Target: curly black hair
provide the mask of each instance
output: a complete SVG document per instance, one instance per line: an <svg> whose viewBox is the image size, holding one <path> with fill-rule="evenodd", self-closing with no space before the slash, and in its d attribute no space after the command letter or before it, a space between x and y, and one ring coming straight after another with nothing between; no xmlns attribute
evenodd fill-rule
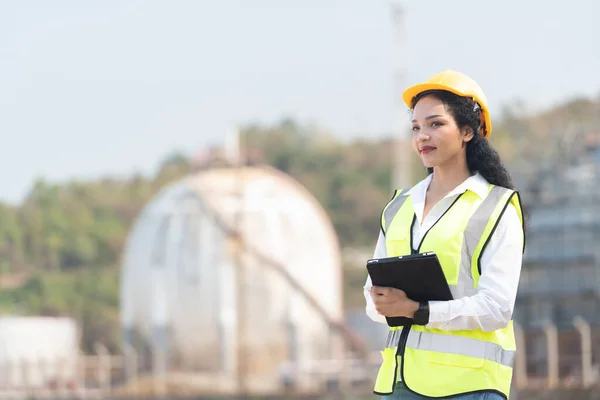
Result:
<svg viewBox="0 0 600 400"><path fill-rule="evenodd" d="M481 113L481 109L472 99L460 96L448 91L440 90L425 91L420 93L412 99L412 109L424 96L432 96L444 103L446 109L453 117L458 127L461 129L467 126L471 128L475 134L471 140L467 142L466 157L467 165L472 174L479 172L486 180L492 184L510 189L515 189L511 178L508 172L504 166L497 151L493 149L487 139L481 135L480 129L486 130L485 124L482 127ZM433 172L433 168L428 168L429 173Z"/></svg>

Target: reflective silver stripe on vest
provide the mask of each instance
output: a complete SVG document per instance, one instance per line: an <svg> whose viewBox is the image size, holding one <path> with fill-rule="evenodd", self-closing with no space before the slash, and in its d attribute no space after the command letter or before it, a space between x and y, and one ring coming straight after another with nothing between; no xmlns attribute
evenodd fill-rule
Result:
<svg viewBox="0 0 600 400"><path fill-rule="evenodd" d="M405 193L410 189L404 189L390 202L384 211L385 230L384 233L386 233L392 221L406 200Z"/></svg>
<svg viewBox="0 0 600 400"><path fill-rule="evenodd" d="M385 347L388 348L392 348L397 347L399 342L401 333L403 328L401 327L397 330L389 330L388 332L388 336L386 340L386 343Z"/></svg>
<svg viewBox="0 0 600 400"><path fill-rule="evenodd" d="M493 213L502 197L510 190L499 186L493 186L487 196L475 211L469 220L465 230L461 256L461 264L459 272L458 283L457 287L450 287L454 298L460 298L473 295L478 291L474 287L474 281L471 269L472 257L475 250Z"/></svg>
<svg viewBox="0 0 600 400"><path fill-rule="evenodd" d="M411 330L407 340L407 347L419 350L432 351L449 354L454 354L468 356L491 361L510 367L514 365L515 351L503 349L499 344L459 336L449 335L441 335L430 332L421 332ZM400 331L393 331L399 334L392 336L391 331L388 337L388 342L386 342L386 347L394 348L398 346L400 337Z"/></svg>

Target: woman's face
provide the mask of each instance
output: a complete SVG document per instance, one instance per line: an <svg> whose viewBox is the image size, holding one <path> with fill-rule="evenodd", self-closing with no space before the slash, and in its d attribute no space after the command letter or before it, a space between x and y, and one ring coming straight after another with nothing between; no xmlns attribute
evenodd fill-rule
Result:
<svg viewBox="0 0 600 400"><path fill-rule="evenodd" d="M470 129L465 129L461 132L455 121L453 116L446 110L445 104L434 96L425 96L414 106L412 124L413 138L412 142L415 149L426 167L435 167L447 165L465 159L466 155L466 148L465 143L472 139L473 134Z"/></svg>

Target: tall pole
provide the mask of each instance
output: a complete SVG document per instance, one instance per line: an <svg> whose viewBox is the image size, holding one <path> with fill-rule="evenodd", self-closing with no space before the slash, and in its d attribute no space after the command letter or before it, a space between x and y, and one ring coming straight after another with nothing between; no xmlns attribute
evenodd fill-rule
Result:
<svg viewBox="0 0 600 400"><path fill-rule="evenodd" d="M405 87L406 65L405 67L406 52L402 45L404 42L404 11L403 7L397 4L393 4L391 10L394 32L393 48L394 60L394 100L395 119L393 132L392 161L393 170L392 177L392 189L410 188L412 182L411 159L411 149L409 131L407 123L407 107L402 100L401 95Z"/></svg>
<svg viewBox="0 0 600 400"><path fill-rule="evenodd" d="M233 254L236 273L236 295L237 341L236 345L237 371L237 387L240 398L245 399L247 395L246 380L246 334L247 323L246 286L246 277L243 257L244 249L243 227L244 207L243 163L242 158L240 131L236 128L233 133L231 146L229 152L230 161L233 161L233 165L236 169L236 173L234 194L236 198L237 210L235 215L233 236L234 234L234 249Z"/></svg>

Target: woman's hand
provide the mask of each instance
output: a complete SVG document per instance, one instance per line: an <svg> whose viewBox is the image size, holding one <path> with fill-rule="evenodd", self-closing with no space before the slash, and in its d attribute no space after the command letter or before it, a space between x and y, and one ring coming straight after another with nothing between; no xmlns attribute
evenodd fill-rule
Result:
<svg viewBox="0 0 600 400"><path fill-rule="evenodd" d="M379 314L388 317L402 317L413 318L414 314L418 309L419 303L410 299L406 296L405 292L399 289L388 287L373 286L370 291L370 294L373 300L376 309Z"/></svg>

